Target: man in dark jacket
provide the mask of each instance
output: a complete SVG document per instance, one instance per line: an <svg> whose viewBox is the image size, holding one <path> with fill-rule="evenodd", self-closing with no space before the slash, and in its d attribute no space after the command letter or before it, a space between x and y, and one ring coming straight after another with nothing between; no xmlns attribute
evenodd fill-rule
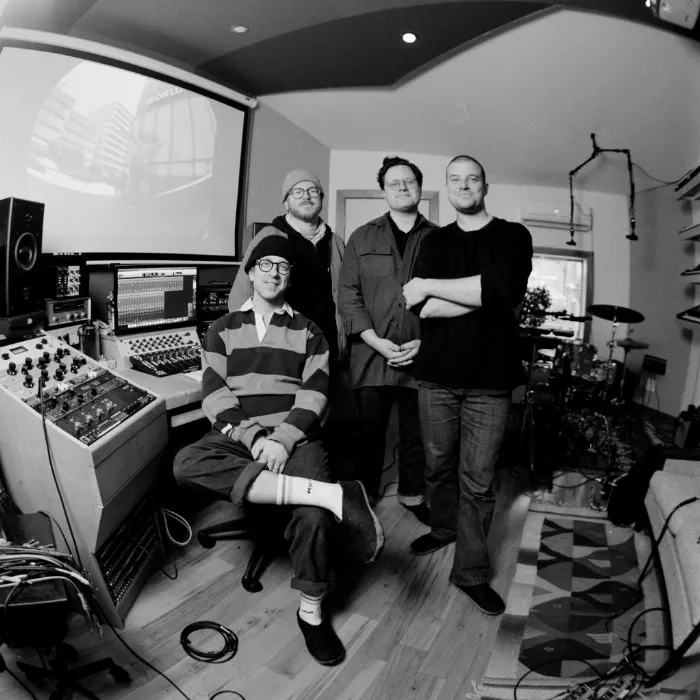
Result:
<svg viewBox="0 0 700 700"><path fill-rule="evenodd" d="M377 178L389 208L389 213L358 228L349 239L340 275L339 307L351 345L350 375L358 406L363 438L358 447L357 476L363 481L370 497L378 498L384 460L386 433L393 401L397 399L399 412L399 466L398 499L427 525L429 516L424 500L424 479L425 457L421 440L416 385L411 369L420 345L419 319L407 310L401 288L411 277L421 241L426 234L437 227L425 219L418 211L422 190L422 174L417 166L400 157L385 158Z"/></svg>
<svg viewBox="0 0 700 700"><path fill-rule="evenodd" d="M489 584L491 574L487 538L495 501L493 488L494 468L507 429L511 391L525 380L518 350L518 326L514 309L522 302L532 266L532 238L524 226L489 215L483 202L489 189L483 167L471 156L457 156L447 166L446 179L448 199L456 211L456 221L424 238L412 280L404 286L405 303L421 316L422 343L414 368L418 382L421 424L426 451L426 490L429 498L431 532L416 539L410 546L416 555L428 554L456 541L450 582L469 597L484 612L495 615L504 612L504 602Z"/></svg>
<svg viewBox="0 0 700 700"><path fill-rule="evenodd" d="M285 216L277 216L271 225L289 236L295 258L294 283L287 292L287 299L291 306L319 326L329 343L331 359L343 358L346 348L346 338L337 308L338 280L344 249L343 240L333 232L320 216L324 195L320 180L313 172L303 169L294 169L287 174L282 185L282 201L287 212ZM231 312L239 309L252 294L252 288L245 269L251 250L255 243L253 239L246 252L229 295L228 308Z"/></svg>

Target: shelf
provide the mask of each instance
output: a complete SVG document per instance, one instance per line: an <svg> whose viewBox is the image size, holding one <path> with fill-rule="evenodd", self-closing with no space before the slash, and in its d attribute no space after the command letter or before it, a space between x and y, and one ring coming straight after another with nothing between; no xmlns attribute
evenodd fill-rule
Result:
<svg viewBox="0 0 700 700"><path fill-rule="evenodd" d="M695 331L700 330L700 322L696 322L690 321L686 319L682 319L677 317L676 319L679 325L685 328Z"/></svg>
<svg viewBox="0 0 700 700"><path fill-rule="evenodd" d="M693 241L700 241L700 223L683 228L679 232L679 236L680 240Z"/></svg>

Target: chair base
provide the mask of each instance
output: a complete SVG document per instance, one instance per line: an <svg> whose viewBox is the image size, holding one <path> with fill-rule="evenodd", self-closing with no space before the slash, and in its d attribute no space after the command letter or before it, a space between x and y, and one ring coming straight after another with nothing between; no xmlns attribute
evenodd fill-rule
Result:
<svg viewBox="0 0 700 700"><path fill-rule="evenodd" d="M130 683L130 677L127 671L116 663L110 658L104 658L76 667L69 667L67 662L77 659L77 653L74 648L66 644L58 644L55 648L57 658L49 663L50 668L37 666L21 661L17 661L17 666L26 676L28 680L36 685L43 685L45 680L54 681L54 686L48 700L63 700L71 695L74 690L91 700L99 700L99 697L83 686L79 681L83 678L107 671L117 683Z"/></svg>
<svg viewBox="0 0 700 700"><path fill-rule="evenodd" d="M256 537L254 524L247 516L221 523L199 530L197 536L200 545L206 548L211 548L221 539L232 539L241 535L247 535L253 538L254 544L253 550L250 556L241 582L244 589L249 592L254 593L260 592L263 588L259 578L268 559L268 544Z"/></svg>

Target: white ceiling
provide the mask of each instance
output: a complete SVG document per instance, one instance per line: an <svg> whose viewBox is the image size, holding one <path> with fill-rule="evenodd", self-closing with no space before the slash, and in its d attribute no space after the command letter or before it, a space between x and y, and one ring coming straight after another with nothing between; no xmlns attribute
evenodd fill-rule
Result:
<svg viewBox="0 0 700 700"><path fill-rule="evenodd" d="M468 152L484 162L492 182L568 187L568 173L592 155L592 132L601 148L630 149L634 161L658 179L673 180L698 163L700 147L700 46L688 39L626 20L572 10L554 10L469 46L396 88L375 90L325 90L261 96L261 100L331 149L423 153L448 156ZM575 187L611 193L628 193L629 183L624 155L601 155L576 175ZM638 190L655 184L635 169L635 183Z"/></svg>

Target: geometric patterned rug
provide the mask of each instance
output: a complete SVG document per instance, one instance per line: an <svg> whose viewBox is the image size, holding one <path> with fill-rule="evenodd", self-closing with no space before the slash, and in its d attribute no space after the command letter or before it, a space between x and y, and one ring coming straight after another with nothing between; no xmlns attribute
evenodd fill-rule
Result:
<svg viewBox="0 0 700 700"><path fill-rule="evenodd" d="M594 675L588 666L577 659L588 661L602 674L611 669L622 657L630 624L645 605L636 583L639 575L634 536L632 529L616 527L607 521L560 517L531 511L527 516L514 579L508 597L506 611L502 617L496 641L485 675L482 698L512 698L514 685L520 677L533 669L518 688L518 699L540 700ZM641 644L657 643L646 637L644 617L634 626L633 639ZM611 622L609 617L631 605L631 609Z"/></svg>

